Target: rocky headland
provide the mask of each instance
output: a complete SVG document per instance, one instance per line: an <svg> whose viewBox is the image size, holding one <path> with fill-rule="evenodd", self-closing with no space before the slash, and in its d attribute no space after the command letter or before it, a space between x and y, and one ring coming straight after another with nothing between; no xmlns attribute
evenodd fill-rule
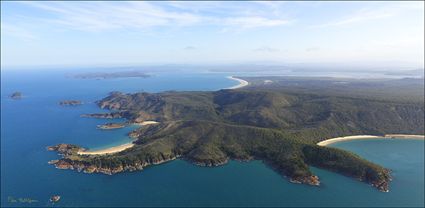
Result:
<svg viewBox="0 0 425 208"><path fill-rule="evenodd" d="M96 172L110 174L126 171L140 170L149 165L153 165L180 158L187 160L197 165L212 167L225 164L230 160L262 160L280 174L288 178L291 182L320 186L320 179L310 170L311 166L335 172L367 183L384 192L388 191L391 179L390 170L360 157L354 153L330 147L315 144L328 138L340 137L346 135L382 135L398 133L424 135L424 109L423 100L387 99L383 97L372 99L368 96L358 95L358 88L346 89L343 96L337 92L323 90L317 93L312 89L299 88L300 80L296 78L296 84L280 88L276 83L281 83L271 77L265 80L273 80L272 84L263 85L264 79L260 80L261 86L257 86L255 79L250 85L234 90L222 90L211 92L184 92L140 93L128 94L115 92L96 102L99 107L110 110L110 113L87 114L82 116L97 118L125 118L130 123L140 123L144 121L155 121L155 125L143 125L129 133L134 140L131 147L112 154L98 155L79 155L74 146L49 149L67 153L59 160L51 162L58 168L73 169L90 173ZM307 87L315 80L311 80L302 85ZM379 92L373 91L374 97Z"/></svg>

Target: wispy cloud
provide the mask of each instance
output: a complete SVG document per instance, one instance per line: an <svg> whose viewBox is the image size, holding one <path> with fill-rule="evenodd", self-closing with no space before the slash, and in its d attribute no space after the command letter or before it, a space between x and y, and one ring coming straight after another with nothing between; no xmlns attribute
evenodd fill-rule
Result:
<svg viewBox="0 0 425 208"><path fill-rule="evenodd" d="M231 18L227 18L224 20L224 24L230 26L239 26L239 27L247 29L247 28L266 27L280 26L283 25L287 24L290 22L288 20L276 19L272 19L261 17L235 17Z"/></svg>
<svg viewBox="0 0 425 208"><path fill-rule="evenodd" d="M375 8L363 8L339 19L325 23L317 25L311 26L314 28L319 28L337 26L341 26L353 24L355 23L366 22L374 20L383 19L393 17L407 11L414 9L420 9L417 4L410 4L408 3L406 4L389 5ZM423 10L423 4L422 7Z"/></svg>
<svg viewBox="0 0 425 208"><path fill-rule="evenodd" d="M340 26L359 22L366 21L394 16L394 13L390 11L380 11L378 12L373 10L367 9L363 9L359 11L358 11L354 14L345 17L339 20L334 21L319 25L313 26L319 28L323 27L336 26Z"/></svg>
<svg viewBox="0 0 425 208"><path fill-rule="evenodd" d="M37 37L32 33L23 27L17 26L18 25L13 25L2 22L1 25L1 31L2 35L8 35L13 36L25 41L32 41L37 39Z"/></svg>
<svg viewBox="0 0 425 208"><path fill-rule="evenodd" d="M119 29L140 29L165 26L170 27L181 27L199 25L208 25L236 27L247 29L262 27L270 27L279 26L287 24L289 20L257 14L235 14L229 11L225 11L219 14L212 12L211 7L217 6L217 4L208 4L201 7L199 3L197 9L191 8L192 2L177 3L175 2L141 2L136 2L35 2L20 2L31 7L43 10L53 15L53 18L41 18L43 21L67 27L71 29L90 31L99 31ZM211 12L199 12L199 10L208 10Z"/></svg>
<svg viewBox="0 0 425 208"><path fill-rule="evenodd" d="M27 5L41 9L54 14L57 17L43 20L53 23L56 23L61 25L68 26L73 29L96 31L129 28L147 28L156 26L181 25L188 25L200 22L200 16L195 15L185 12L177 12L167 11L159 7L151 5L150 3L144 2L89 2L91 3L81 2L25 2Z"/></svg>

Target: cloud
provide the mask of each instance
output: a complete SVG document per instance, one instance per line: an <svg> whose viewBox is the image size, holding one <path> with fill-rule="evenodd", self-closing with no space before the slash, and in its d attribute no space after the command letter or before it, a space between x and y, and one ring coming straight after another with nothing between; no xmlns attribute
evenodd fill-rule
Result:
<svg viewBox="0 0 425 208"><path fill-rule="evenodd" d="M234 12L230 3L228 9L223 9L215 10L211 8L223 8L223 4L208 3L210 4L197 4L190 2L143 2L139 1L133 2L32 2L18 2L24 5L44 11L50 17L42 17L34 19L50 24L60 25L69 29L89 31L99 31L123 29L146 29L156 27L176 27L199 26L207 25L237 27L245 29L264 27L273 27L287 24L289 20L277 17L270 17L265 15L267 8L259 9L263 12ZM192 9L191 5L195 6Z"/></svg>
<svg viewBox="0 0 425 208"><path fill-rule="evenodd" d="M276 48L272 48L267 46L264 46L254 49L254 51L259 52L261 52L274 53L279 51L280 50Z"/></svg>
<svg viewBox="0 0 425 208"><path fill-rule="evenodd" d="M11 36L16 37L25 41L32 41L37 39L37 37L32 33L23 27L15 25L12 25L7 23L1 22L1 31L2 35L7 35Z"/></svg>
<svg viewBox="0 0 425 208"><path fill-rule="evenodd" d="M367 21L371 20L384 18L393 16L394 14L390 12L387 11L383 12L378 12L371 10L365 9L363 9L351 15L343 18L340 20L330 22L323 24L315 26L318 27L324 27L335 26L339 26L360 22Z"/></svg>
<svg viewBox="0 0 425 208"><path fill-rule="evenodd" d="M413 9L414 10L420 9L417 4L408 4L410 3L404 4L391 4L383 7L371 8L363 8L358 10L351 14L341 18L337 20L332 21L322 24L312 26L312 28L320 28L338 26L342 26L357 23L363 22L367 22L373 20L383 19L393 17L398 15L404 12L407 12ZM423 10L423 4L422 7Z"/></svg>
<svg viewBox="0 0 425 208"><path fill-rule="evenodd" d="M43 19L48 22L70 27L72 29L91 31L97 31L132 28L148 28L158 26L166 26L173 25L177 26L182 25L191 25L200 22L201 17L196 15L185 12L171 11L167 11L164 9L146 2L66 2L22 2L25 4L45 11L56 15L56 18Z"/></svg>
<svg viewBox="0 0 425 208"><path fill-rule="evenodd" d="M233 18L228 18L224 20L224 24L230 26L238 26L246 29L249 28L268 27L279 26L284 25L289 23L289 21L288 20L278 19L272 19L261 17L235 17Z"/></svg>

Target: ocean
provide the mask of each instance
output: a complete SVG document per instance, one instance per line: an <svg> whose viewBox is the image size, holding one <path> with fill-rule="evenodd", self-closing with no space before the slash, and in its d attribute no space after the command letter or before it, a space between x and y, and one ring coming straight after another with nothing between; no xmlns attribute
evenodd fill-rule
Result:
<svg viewBox="0 0 425 208"><path fill-rule="evenodd" d="M93 149L105 148L132 141L126 135L133 127L114 130L97 130L96 125L103 124L112 120L81 118L80 114L105 112L93 103L106 96L110 91L135 92L139 91L156 92L171 90L185 91L202 90L216 90L237 85L237 81L225 78L232 74L220 73L195 73L191 72L157 73L148 78L127 78L100 80L90 79L76 79L68 77L70 70L28 70L26 71L2 71L1 82L1 206L130 206L330 206L424 206L424 140L361 140L336 143L331 146L352 151L367 159L392 169L394 178L390 185L390 193L382 193L369 185L344 176L317 168L311 168L320 178L322 183L321 187L293 184L275 172L260 161L243 162L231 161L226 165L212 168L195 166L183 160L177 160L147 168L142 171L121 173L112 176L100 174L86 174L68 170L59 170L46 162L58 158L55 152L46 151L46 146L62 143L70 143ZM84 104L80 106L59 106L57 102L67 99L83 100ZM24 95L22 100L12 100L7 96L15 91L21 91ZM55 204L50 204L49 199L51 195L61 195L61 200Z"/></svg>

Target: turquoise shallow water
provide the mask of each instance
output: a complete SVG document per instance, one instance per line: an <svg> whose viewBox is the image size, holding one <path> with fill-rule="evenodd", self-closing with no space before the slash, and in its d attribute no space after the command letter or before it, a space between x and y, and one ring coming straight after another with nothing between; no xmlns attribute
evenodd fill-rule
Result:
<svg viewBox="0 0 425 208"><path fill-rule="evenodd" d="M52 194L62 195L61 201L54 206L424 206L424 142L416 140L373 140L336 143L334 147L350 150L368 159L393 170L394 180L391 184L391 193L381 193L368 185L343 176L316 168L311 168L322 180L322 187L292 184L259 161L255 161L244 163L232 161L226 165L214 168L199 167L182 160L178 160L149 168L141 172L124 173L111 176L99 174L85 174L67 170L59 170L47 164L49 160L57 158L56 154L45 150L46 146L58 143L72 143L91 148L102 148L131 141L125 135L132 127L117 130L103 131L96 129L96 125L108 122L102 119L80 118L80 114L86 113L103 112L92 102L105 96L111 91L135 92L141 90L152 92L168 90L215 90L231 86L238 83L224 78L228 74L191 74L187 73L159 74L147 79L83 80L65 78L66 71L53 72L29 72L25 74L2 72L1 125L1 206L53 206L46 201ZM56 103L63 99L82 99L86 104L76 107L61 107ZM8 99L7 95L14 91L23 91L25 98L18 101ZM9 202L8 197L36 199L36 203Z"/></svg>

